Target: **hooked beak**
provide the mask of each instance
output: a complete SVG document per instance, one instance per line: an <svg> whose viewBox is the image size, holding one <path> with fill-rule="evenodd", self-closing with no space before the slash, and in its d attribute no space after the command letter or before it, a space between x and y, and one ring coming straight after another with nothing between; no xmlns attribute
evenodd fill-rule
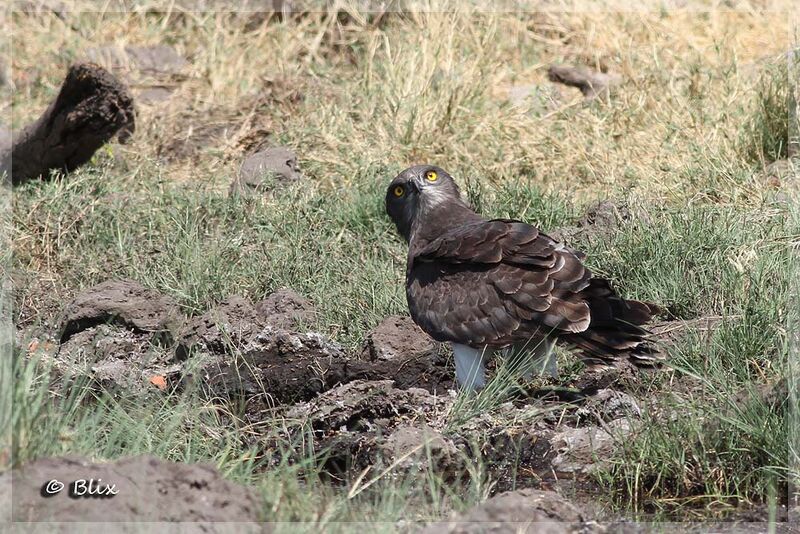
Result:
<svg viewBox="0 0 800 534"><path fill-rule="evenodd" d="M414 188L417 192L421 192L427 185L422 177L417 176L413 179L411 183L413 184Z"/></svg>

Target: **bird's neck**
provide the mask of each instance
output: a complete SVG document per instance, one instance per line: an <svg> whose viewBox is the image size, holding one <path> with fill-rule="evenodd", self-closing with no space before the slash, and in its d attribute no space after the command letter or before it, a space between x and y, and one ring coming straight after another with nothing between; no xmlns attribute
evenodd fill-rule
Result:
<svg viewBox="0 0 800 534"><path fill-rule="evenodd" d="M420 210L419 215L414 221L411 227L409 242L426 242L431 241L444 234L450 229L484 219L476 213L462 199L457 199L431 206L427 206Z"/></svg>

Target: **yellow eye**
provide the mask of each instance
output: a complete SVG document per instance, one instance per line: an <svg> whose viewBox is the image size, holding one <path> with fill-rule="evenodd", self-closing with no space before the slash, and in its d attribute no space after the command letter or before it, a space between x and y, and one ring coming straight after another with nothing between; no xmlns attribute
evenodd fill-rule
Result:
<svg viewBox="0 0 800 534"><path fill-rule="evenodd" d="M428 170L425 175L427 180L432 182L437 181L438 177L437 173L433 170Z"/></svg>
<svg viewBox="0 0 800 534"><path fill-rule="evenodd" d="M400 197L403 196L404 192L404 190L403 186L396 186L393 191L393 193L396 197Z"/></svg>

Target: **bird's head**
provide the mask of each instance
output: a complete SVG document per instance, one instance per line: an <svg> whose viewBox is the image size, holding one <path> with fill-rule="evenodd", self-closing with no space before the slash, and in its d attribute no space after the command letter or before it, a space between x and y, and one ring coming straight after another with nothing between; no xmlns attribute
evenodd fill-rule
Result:
<svg viewBox="0 0 800 534"><path fill-rule="evenodd" d="M400 234L408 241L410 237L414 223L419 220L426 219L439 212L443 204L467 206L461 199L459 189L452 177L445 171L437 166L429 165L418 165L407 168L397 175L390 183L386 195L386 212L395 224Z"/></svg>

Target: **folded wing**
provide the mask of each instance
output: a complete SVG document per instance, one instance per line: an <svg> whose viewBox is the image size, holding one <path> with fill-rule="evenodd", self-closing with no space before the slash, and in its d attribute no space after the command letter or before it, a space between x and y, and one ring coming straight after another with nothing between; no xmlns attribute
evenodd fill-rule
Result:
<svg viewBox="0 0 800 534"><path fill-rule="evenodd" d="M515 220L497 219L477 222L458 227L429 242L412 243L408 267L407 294L412 317L435 339L477 346L503 347L544 335L552 335L578 347L587 359L605 361L626 355L644 362L652 360L654 351L645 348L644 338L647 332L639 326L648 321L653 313L646 304L620 298L605 280L594 278L573 251L542 233L535 227Z"/></svg>

